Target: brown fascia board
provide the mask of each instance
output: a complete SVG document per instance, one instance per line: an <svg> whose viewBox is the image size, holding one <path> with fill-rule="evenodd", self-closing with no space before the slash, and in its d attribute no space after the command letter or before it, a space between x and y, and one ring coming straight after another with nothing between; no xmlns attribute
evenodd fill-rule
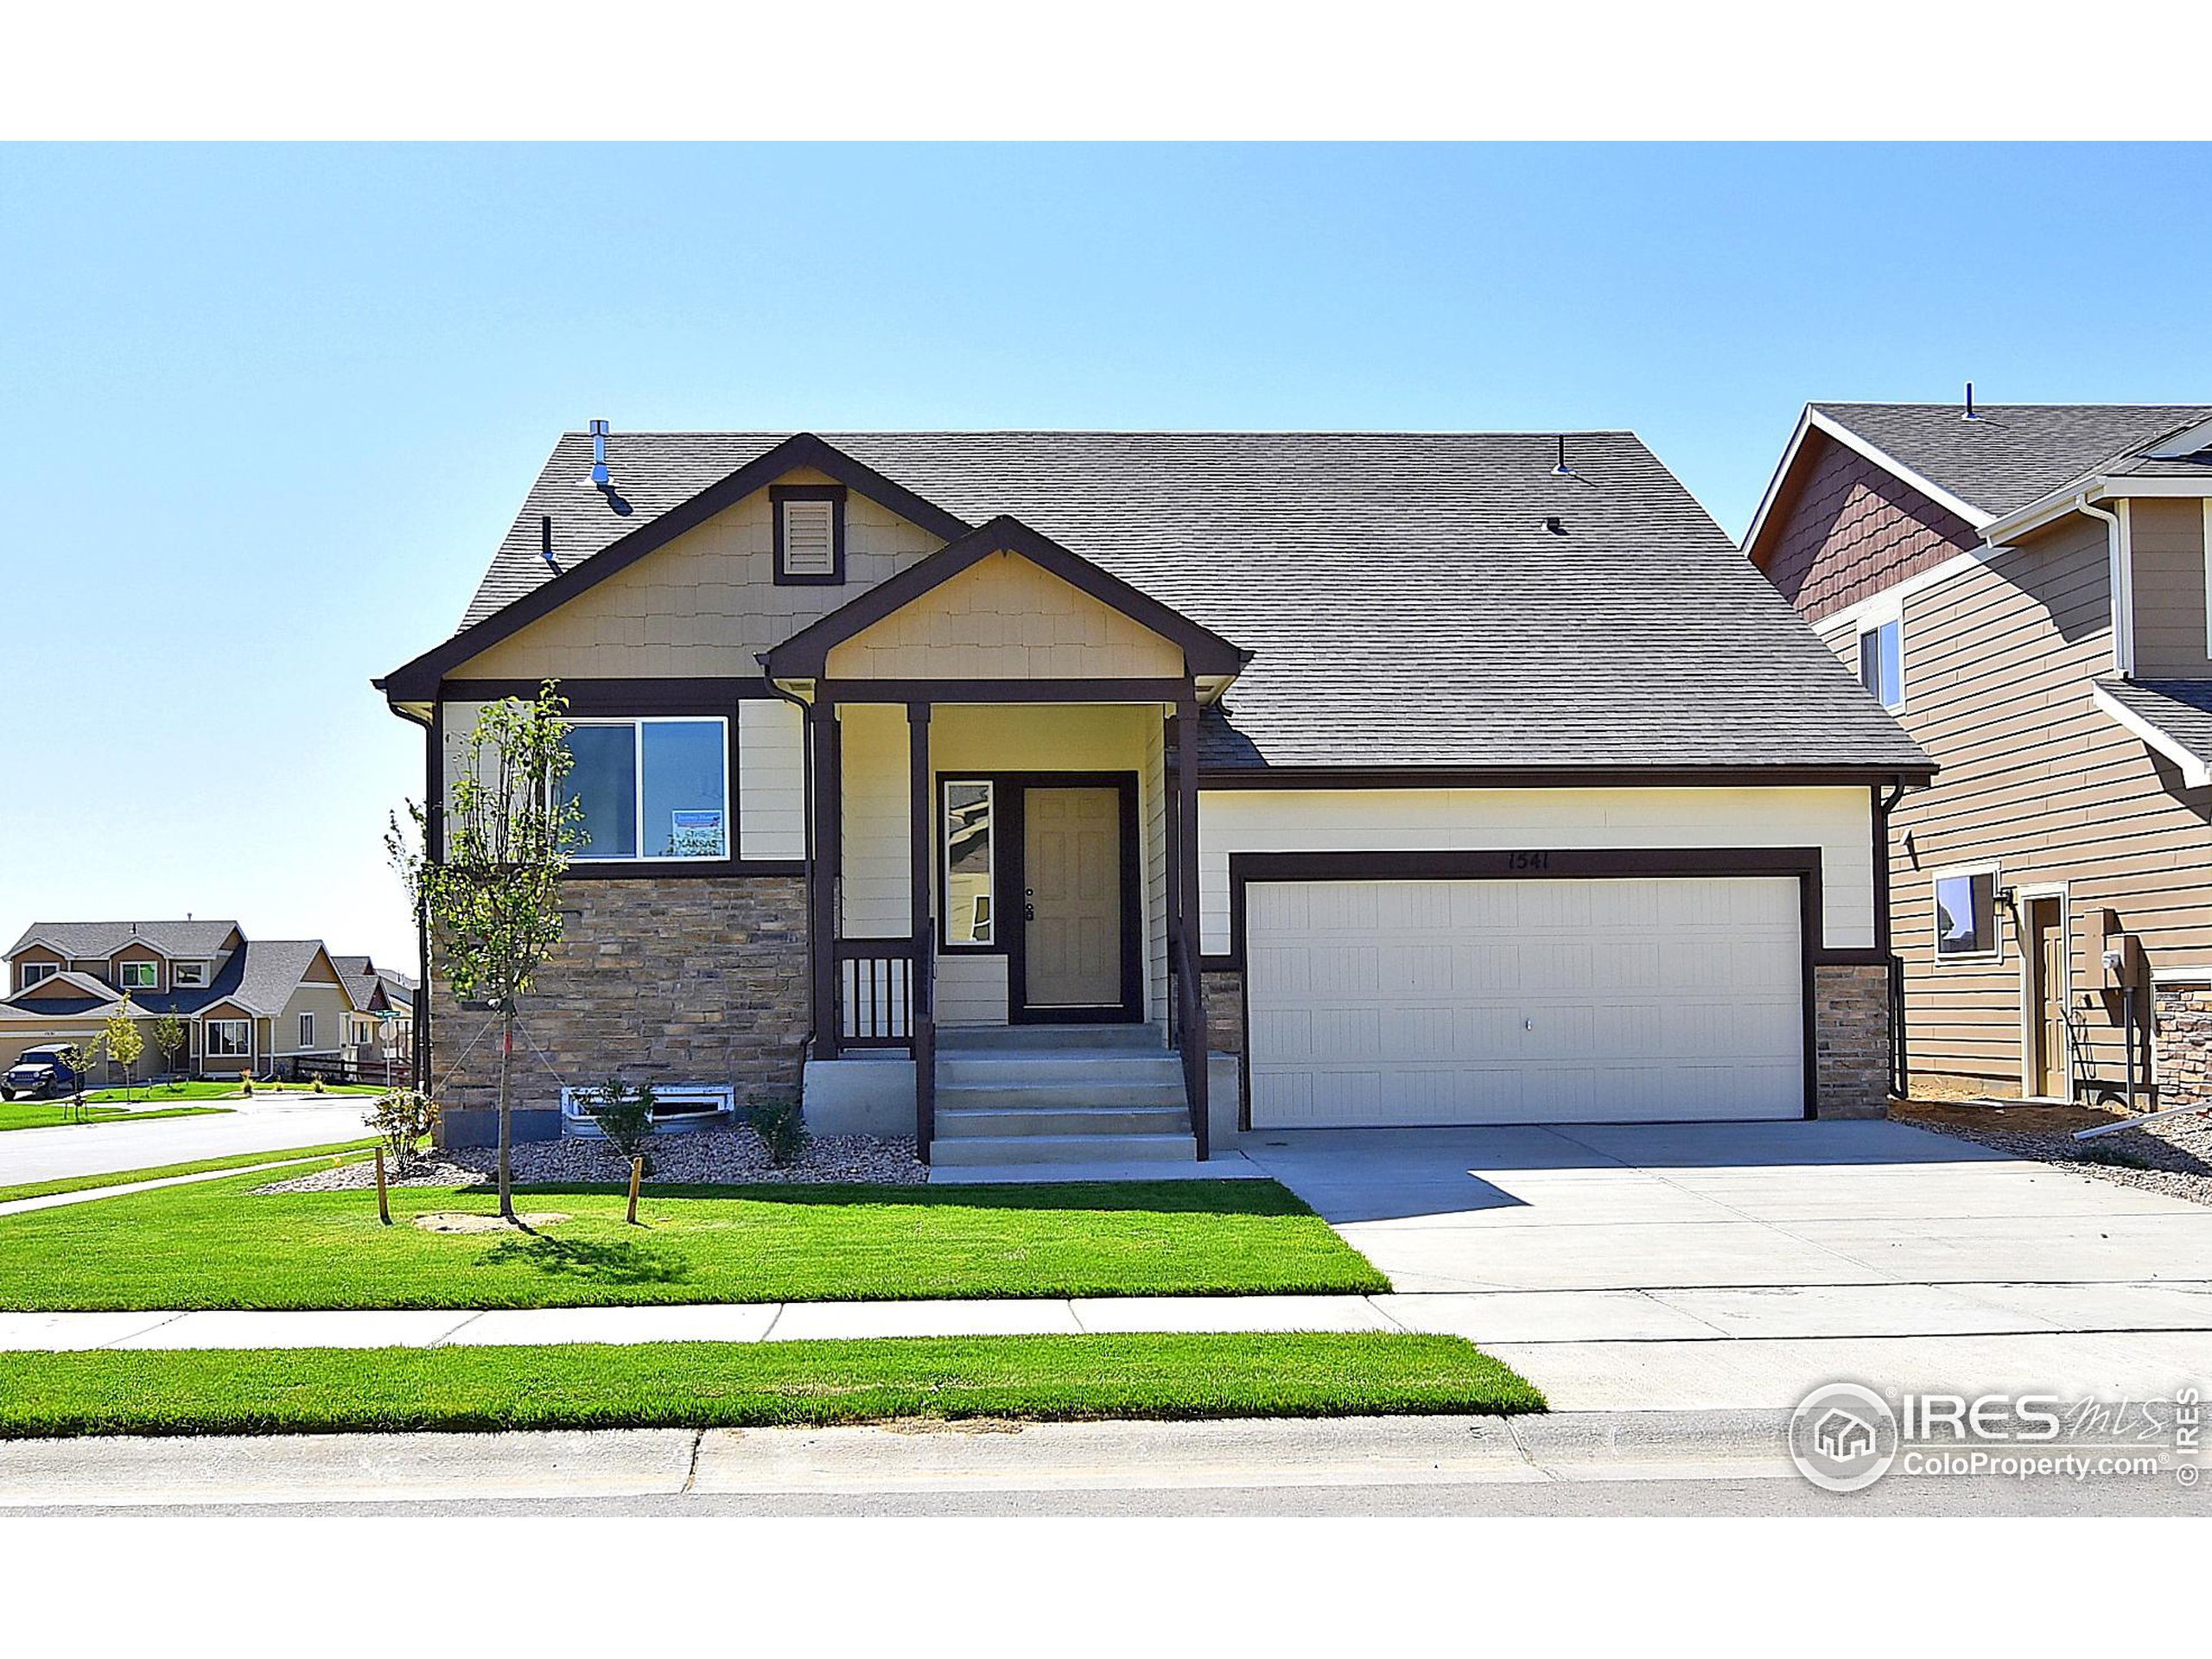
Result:
<svg viewBox="0 0 2212 1659"><path fill-rule="evenodd" d="M810 679L823 676L830 650L964 571L993 552L1013 551L1182 648L1190 676L1235 675L1250 660L1251 654L1130 584L1008 515L1000 515L865 592L760 656L766 672L772 679Z"/></svg>
<svg viewBox="0 0 2212 1659"><path fill-rule="evenodd" d="M793 470L810 467L934 534L950 541L968 534L968 523L875 471L812 434L800 432L656 518L372 683L392 703L435 700L443 674L568 602L583 592Z"/></svg>
<svg viewBox="0 0 2212 1659"><path fill-rule="evenodd" d="M1938 770L1932 762L1923 766L1808 765L1626 766L1618 764L1563 765L1523 767L1346 767L1201 768L1199 782L1206 790L1473 788L1865 785L1870 783L1929 784Z"/></svg>

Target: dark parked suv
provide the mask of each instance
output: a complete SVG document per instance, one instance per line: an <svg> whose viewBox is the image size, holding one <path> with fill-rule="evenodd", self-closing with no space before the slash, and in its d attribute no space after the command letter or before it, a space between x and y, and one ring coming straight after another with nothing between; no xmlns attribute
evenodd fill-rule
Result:
<svg viewBox="0 0 2212 1659"><path fill-rule="evenodd" d="M47 1045L25 1050L0 1081L0 1099L12 1101L20 1097L48 1097L73 1093L86 1085L86 1077L69 1064L70 1048L65 1045Z"/></svg>

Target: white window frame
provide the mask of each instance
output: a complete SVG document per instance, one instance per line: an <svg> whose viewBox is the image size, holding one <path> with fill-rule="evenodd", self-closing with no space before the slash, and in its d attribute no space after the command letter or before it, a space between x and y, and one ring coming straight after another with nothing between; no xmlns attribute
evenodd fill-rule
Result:
<svg viewBox="0 0 2212 1659"><path fill-rule="evenodd" d="M731 1084L654 1084L656 1099L662 1109L654 1116L655 1125L666 1122L695 1122L714 1116L734 1116L734 1089ZM602 1134L584 1101L590 1090L564 1086L561 1093L564 1134L594 1137Z"/></svg>
<svg viewBox="0 0 2212 1659"><path fill-rule="evenodd" d="M62 971L58 965L51 963L29 962L22 964L19 972L19 990L27 990Z"/></svg>
<svg viewBox="0 0 2212 1659"><path fill-rule="evenodd" d="M939 887L938 899L942 918L939 944L944 950L963 952L1002 952L995 899L996 854L1001 830L995 780L988 777L947 775L943 778L938 791ZM988 923L991 937L983 940L954 938L952 935L952 845L949 831L950 792L959 786L978 786L985 790L989 836L984 894L992 901Z"/></svg>
<svg viewBox="0 0 2212 1659"><path fill-rule="evenodd" d="M1931 954L1938 965L2002 963L2005 953L2004 906L2000 896L2002 883L2001 866L1998 861L1986 860L1935 868L1929 874ZM1991 899L1990 921L1992 948L1980 951L1944 952L1942 948L1941 906L1937 896L1940 883L1948 879L1976 877L1986 874L1990 878Z"/></svg>
<svg viewBox="0 0 2212 1659"><path fill-rule="evenodd" d="M634 791L633 810L633 844L641 849L646 845L644 816L646 784L643 751L644 728L649 725L712 725L719 729L721 740L723 779L721 808L724 847L721 855L646 855L641 851L627 855L594 854L588 847L572 856L571 862L601 864L664 864L677 865L729 862L736 856L736 828L731 810L732 791L729 719L720 715L582 716L569 721L570 727L628 728L632 730Z"/></svg>
<svg viewBox="0 0 2212 1659"><path fill-rule="evenodd" d="M129 990L154 990L159 988L161 978L159 963L152 961L136 961L121 964L117 972L117 983L122 988ZM128 976L141 970L150 970L151 976L142 982Z"/></svg>
<svg viewBox="0 0 2212 1659"><path fill-rule="evenodd" d="M1903 712L1906 706L1907 689L1904 664L1905 651L1901 601L1871 609L1857 620L1854 628L1853 671L1865 688L1891 713ZM1881 697L1878 690L1865 683L1865 640L1869 635L1878 636L1883 628L1895 627L1897 643L1897 681L1893 701Z"/></svg>
<svg viewBox="0 0 2212 1659"><path fill-rule="evenodd" d="M312 1010L300 1012L297 1017L298 1042L296 1047L303 1051L315 1049L315 1015Z"/></svg>
<svg viewBox="0 0 2212 1659"><path fill-rule="evenodd" d="M250 1061L255 1058L251 1020L248 1019L218 1019L203 1020L202 1058L206 1060L224 1059L245 1059ZM219 1035L232 1028L241 1029L244 1033L244 1047L234 1051L226 1046L219 1049L215 1045Z"/></svg>
<svg viewBox="0 0 2212 1659"><path fill-rule="evenodd" d="M208 982L207 963L204 962L186 961L172 963L171 967L171 982L174 988L205 988Z"/></svg>

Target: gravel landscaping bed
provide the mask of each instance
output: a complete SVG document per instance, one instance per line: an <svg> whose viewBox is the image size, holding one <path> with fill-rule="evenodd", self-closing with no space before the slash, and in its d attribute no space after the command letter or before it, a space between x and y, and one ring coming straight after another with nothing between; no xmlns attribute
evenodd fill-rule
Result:
<svg viewBox="0 0 2212 1659"><path fill-rule="evenodd" d="M811 1140L798 1164L779 1169L770 1164L760 1138L749 1130L690 1132L658 1137L651 1149L651 1182L660 1185L775 1183L918 1185L927 1179L912 1140L832 1135ZM629 1164L608 1143L597 1138L565 1137L557 1141L517 1145L510 1156L517 1184L620 1183L628 1179ZM496 1151L473 1148L437 1152L390 1174L391 1185L418 1187L470 1185L495 1179ZM355 1190L374 1186L373 1161L365 1160L256 1188L257 1192L280 1193Z"/></svg>
<svg viewBox="0 0 2212 1659"><path fill-rule="evenodd" d="M2120 1133L2084 1142L2073 1140L2073 1130L2120 1121L2113 1114L2077 1107L1986 1106L1915 1101L1891 1103L1891 1117L2019 1157L2068 1166L2083 1174L2212 1205L2212 1114L2134 1126Z"/></svg>

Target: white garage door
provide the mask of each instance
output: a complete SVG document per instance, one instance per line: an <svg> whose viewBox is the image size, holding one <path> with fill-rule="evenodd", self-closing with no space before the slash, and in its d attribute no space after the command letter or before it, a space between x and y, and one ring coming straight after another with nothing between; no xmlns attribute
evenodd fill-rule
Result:
<svg viewBox="0 0 2212 1659"><path fill-rule="evenodd" d="M1799 884L1790 878L1657 878L1646 879L1330 881L1252 884L1246 892L1251 1122L1259 1128L1801 1117L1804 1101Z"/></svg>

